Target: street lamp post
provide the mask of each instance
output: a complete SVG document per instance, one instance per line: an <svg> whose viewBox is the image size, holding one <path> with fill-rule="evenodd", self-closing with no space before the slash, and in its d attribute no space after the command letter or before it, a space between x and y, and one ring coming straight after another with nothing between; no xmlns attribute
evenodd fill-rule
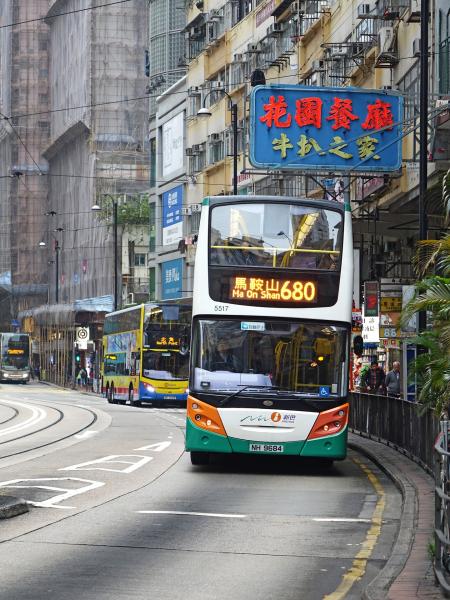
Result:
<svg viewBox="0 0 450 600"><path fill-rule="evenodd" d="M203 107L198 110L197 116L202 117L211 117L212 115L211 111L205 106L206 100L213 91L217 92L220 91L229 99L229 109L231 113L233 136L233 195L238 195L237 187L238 175L237 173L238 167L238 109L237 104L233 102L231 97L224 89L219 89L217 90L210 90L205 96L203 102Z"/></svg>
<svg viewBox="0 0 450 600"><path fill-rule="evenodd" d="M54 241L55 261L49 261L49 265L55 263L55 304L59 304L59 256L60 248L58 240L55 239ZM47 246L46 242L42 241L39 243L39 247L43 248ZM61 231L64 229L60 229Z"/></svg>
<svg viewBox="0 0 450 600"><path fill-rule="evenodd" d="M118 203L116 198L110 195L106 194L105 197L111 198L113 205L113 234L114 256L114 290L113 294L114 298L114 310L117 310L118 306ZM100 211L101 207L97 204L96 204L91 207L91 210L96 211Z"/></svg>
<svg viewBox="0 0 450 600"><path fill-rule="evenodd" d="M58 240L55 240L54 244L55 256L55 304L59 304L59 254L60 248Z"/></svg>

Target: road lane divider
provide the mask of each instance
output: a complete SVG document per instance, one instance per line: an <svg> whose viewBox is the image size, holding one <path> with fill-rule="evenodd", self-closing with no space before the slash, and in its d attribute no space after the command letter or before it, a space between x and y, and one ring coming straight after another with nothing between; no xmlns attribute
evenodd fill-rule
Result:
<svg viewBox="0 0 450 600"><path fill-rule="evenodd" d="M217 513L194 512L182 511L169 511L147 510L142 510L140 511L135 511L139 514L169 515L188 516L210 517L213 518L231 518L240 519L247 518L247 515L239 514Z"/></svg>

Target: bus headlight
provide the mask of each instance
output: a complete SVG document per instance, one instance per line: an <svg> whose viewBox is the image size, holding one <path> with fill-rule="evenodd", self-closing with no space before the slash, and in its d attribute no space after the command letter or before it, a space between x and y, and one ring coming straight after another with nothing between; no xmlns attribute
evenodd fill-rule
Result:
<svg viewBox="0 0 450 600"><path fill-rule="evenodd" d="M3 375L2 375L4 378L8 378L9 376L9 374L7 373L3 373Z"/></svg>
<svg viewBox="0 0 450 600"><path fill-rule="evenodd" d="M23 375L22 373L22 377L26 379L27 377L28 379L28 374L24 373Z"/></svg>
<svg viewBox="0 0 450 600"><path fill-rule="evenodd" d="M144 383L145 390L151 393L153 393L155 392L155 388L151 385L146 383Z"/></svg>

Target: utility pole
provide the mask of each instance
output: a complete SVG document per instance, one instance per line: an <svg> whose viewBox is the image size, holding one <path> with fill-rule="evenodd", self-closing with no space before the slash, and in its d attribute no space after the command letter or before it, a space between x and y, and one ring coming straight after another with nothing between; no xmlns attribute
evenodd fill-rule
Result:
<svg viewBox="0 0 450 600"><path fill-rule="evenodd" d="M428 151L428 124L429 66L428 48L429 46L428 34L429 28L429 0L421 0L421 8L420 12L421 24L420 53L420 105L419 116L420 122L419 175L419 198L418 202L419 222L419 241L427 239L427 218L426 211ZM418 315L418 328L420 333L426 329L426 311L420 311Z"/></svg>
<svg viewBox="0 0 450 600"><path fill-rule="evenodd" d="M114 239L114 310L117 310L118 306L118 203L116 198L113 198L113 217Z"/></svg>
<svg viewBox="0 0 450 600"><path fill-rule="evenodd" d="M59 302L59 251L60 249L58 240L55 240L54 246L55 250L55 303L58 304Z"/></svg>

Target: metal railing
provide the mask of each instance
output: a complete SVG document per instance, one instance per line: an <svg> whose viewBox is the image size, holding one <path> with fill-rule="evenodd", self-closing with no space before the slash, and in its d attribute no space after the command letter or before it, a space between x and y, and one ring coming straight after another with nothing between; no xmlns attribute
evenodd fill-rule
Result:
<svg viewBox="0 0 450 600"><path fill-rule="evenodd" d="M417 404L400 399L373 394L361 393L352 393L350 397L352 405L350 420L350 428L356 433L386 444L401 452L418 463L428 472L434 476L435 488L434 572L437 580L447 598L450 593L450 421L440 421L431 410L420 412Z"/></svg>
<svg viewBox="0 0 450 600"><path fill-rule="evenodd" d="M435 544L435 551L434 570L437 581L446 594L450 593L450 535L449 531L450 513L450 470L449 421L441 421L440 426L440 431L435 444L434 449L436 454L435 467L435 530L434 534Z"/></svg>
<svg viewBox="0 0 450 600"><path fill-rule="evenodd" d="M391 446L417 462L432 475L434 471L434 461L433 440L435 440L439 430L439 422L431 410L420 414L417 404L400 399L380 395L355 392L351 394L352 407L350 421L350 428L363 435Z"/></svg>

